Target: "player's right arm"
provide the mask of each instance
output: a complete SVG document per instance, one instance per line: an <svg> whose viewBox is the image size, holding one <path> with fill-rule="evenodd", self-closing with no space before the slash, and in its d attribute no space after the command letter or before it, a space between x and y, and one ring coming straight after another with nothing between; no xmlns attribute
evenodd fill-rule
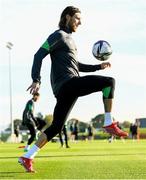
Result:
<svg viewBox="0 0 146 180"><path fill-rule="evenodd" d="M54 33L48 37L48 38L39 49L34 56L34 58L32 68L31 75L33 82L28 88L27 90L30 90L30 93L33 94L38 91L40 87L41 80L40 71L41 73L42 60L52 51L60 45L60 43L61 35L58 33L56 32Z"/></svg>
<svg viewBox="0 0 146 180"><path fill-rule="evenodd" d="M40 73L42 64L42 60L49 54L49 48L48 50L43 48L44 47L40 47L39 49L34 56L33 64L31 74L33 82L32 83L28 88L27 91L30 90L30 93L33 94L39 91L41 81L40 83L41 76L40 75Z"/></svg>

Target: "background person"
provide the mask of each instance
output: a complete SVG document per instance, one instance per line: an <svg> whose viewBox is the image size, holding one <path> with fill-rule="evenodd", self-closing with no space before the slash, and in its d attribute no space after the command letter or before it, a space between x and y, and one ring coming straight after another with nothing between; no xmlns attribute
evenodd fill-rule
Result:
<svg viewBox="0 0 146 180"><path fill-rule="evenodd" d="M20 130L19 125L17 125L14 130L15 138L15 142L18 143L19 143L19 138Z"/></svg>
<svg viewBox="0 0 146 180"><path fill-rule="evenodd" d="M132 137L133 141L135 139L137 139L138 129L137 123L134 123L132 126L131 133L132 133Z"/></svg>
<svg viewBox="0 0 146 180"><path fill-rule="evenodd" d="M73 137L74 139L73 134L73 122L71 122L69 126L70 136L69 137L71 141L73 141Z"/></svg>
<svg viewBox="0 0 146 180"><path fill-rule="evenodd" d="M64 146L64 142L65 142L65 146L66 148L70 148L68 144L68 139L67 130L67 126L66 123L63 127L62 131L59 133L59 138L61 145L62 148ZM64 138L61 137L65 136L64 137Z"/></svg>
<svg viewBox="0 0 146 180"><path fill-rule="evenodd" d="M36 137L36 129L38 125L38 123L35 117L34 116L34 103L37 102L40 96L40 95L37 91L35 94L34 92L32 99L30 99L27 103L23 112L23 117L22 124L28 128L30 137L29 138L27 144L24 149L24 151L28 151L30 147L30 146L35 139Z"/></svg>
<svg viewBox="0 0 146 180"><path fill-rule="evenodd" d="M73 136L73 141L76 142L78 141L78 135L79 131L78 122L79 124L78 120L75 120L73 126L73 134L72 132Z"/></svg>
<svg viewBox="0 0 146 180"><path fill-rule="evenodd" d="M88 134L87 133L88 140L93 140L93 128L92 124L89 124L87 128L87 132Z"/></svg>

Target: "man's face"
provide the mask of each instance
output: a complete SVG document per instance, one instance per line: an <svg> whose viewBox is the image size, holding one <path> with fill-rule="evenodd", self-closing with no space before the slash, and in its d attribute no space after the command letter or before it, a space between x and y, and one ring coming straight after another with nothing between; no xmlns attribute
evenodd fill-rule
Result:
<svg viewBox="0 0 146 180"><path fill-rule="evenodd" d="M77 29L80 24L81 26L81 14L80 13L76 13L71 17L72 16L68 16L68 24L67 24L72 32L76 32Z"/></svg>

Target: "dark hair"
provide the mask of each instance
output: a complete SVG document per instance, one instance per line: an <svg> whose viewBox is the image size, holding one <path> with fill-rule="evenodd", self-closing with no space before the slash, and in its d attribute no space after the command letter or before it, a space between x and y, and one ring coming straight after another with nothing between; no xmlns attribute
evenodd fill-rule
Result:
<svg viewBox="0 0 146 180"><path fill-rule="evenodd" d="M66 23L66 16L67 14L71 16L71 17L76 13L81 13L81 11L77 8L73 6L69 6L67 7L63 10L63 11L61 15L59 24L59 28L64 28Z"/></svg>
<svg viewBox="0 0 146 180"><path fill-rule="evenodd" d="M33 98L35 96L39 96L41 95L37 92L33 94Z"/></svg>

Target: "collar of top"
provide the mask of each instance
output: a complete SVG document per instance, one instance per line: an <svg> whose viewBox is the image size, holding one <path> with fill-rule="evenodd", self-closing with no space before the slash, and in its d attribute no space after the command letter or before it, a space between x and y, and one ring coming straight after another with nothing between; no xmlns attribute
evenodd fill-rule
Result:
<svg viewBox="0 0 146 180"><path fill-rule="evenodd" d="M63 27L65 28L60 28L67 33L72 33L71 29L68 27Z"/></svg>

